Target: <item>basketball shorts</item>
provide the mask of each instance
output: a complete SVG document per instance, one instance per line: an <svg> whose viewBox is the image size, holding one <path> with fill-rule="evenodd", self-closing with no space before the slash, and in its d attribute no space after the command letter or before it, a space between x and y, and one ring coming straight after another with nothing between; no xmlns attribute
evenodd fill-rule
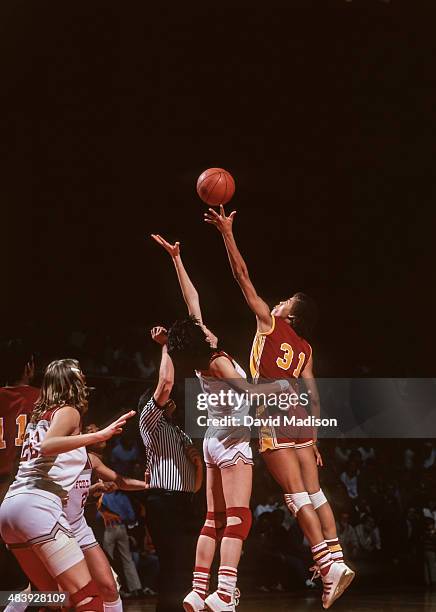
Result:
<svg viewBox="0 0 436 612"><path fill-rule="evenodd" d="M257 417L265 419L266 416L271 416L273 420L278 417L279 424L263 425L259 427L259 452L264 452L268 450L275 450L283 448L295 448L295 449L313 446L313 428L307 424L299 424L309 416L307 412L303 407L299 405L285 413L281 411L272 415L268 413L266 407L262 406L257 409ZM294 423L290 423L291 417L295 417ZM287 423L285 416L289 419Z"/></svg>
<svg viewBox="0 0 436 612"><path fill-rule="evenodd" d="M203 444L203 451L205 463L209 467L217 467L220 469L236 465L239 461L249 465L253 465L253 459L252 450L250 446L250 430L244 427L244 431L237 435L233 432L228 435L219 432L215 435L206 435Z"/></svg>
<svg viewBox="0 0 436 612"><path fill-rule="evenodd" d="M88 525L84 516L82 516L77 522L71 525L71 529L76 540L82 550L88 549L98 545L94 534L92 529Z"/></svg>
<svg viewBox="0 0 436 612"><path fill-rule="evenodd" d="M56 495L45 492L33 491L22 493L16 493L6 497L0 508L0 532L3 539L10 548L31 546L53 539L55 534L60 530L73 537L69 524L63 511L61 500Z"/></svg>

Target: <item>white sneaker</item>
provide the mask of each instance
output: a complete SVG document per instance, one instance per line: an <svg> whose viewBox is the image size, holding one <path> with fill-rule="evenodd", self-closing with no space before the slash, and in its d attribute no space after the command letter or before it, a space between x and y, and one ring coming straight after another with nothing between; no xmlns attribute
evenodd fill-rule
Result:
<svg viewBox="0 0 436 612"><path fill-rule="evenodd" d="M343 562L343 564L345 567L345 581L344 590L349 587L351 583L355 577L355 573L347 564Z"/></svg>
<svg viewBox="0 0 436 612"><path fill-rule="evenodd" d="M340 597L345 590L346 578L346 571L345 564L333 562L326 576L321 576L323 584L323 593L322 598L323 608L326 609L330 608L334 601Z"/></svg>
<svg viewBox="0 0 436 612"><path fill-rule="evenodd" d="M186 612L197 612L206 611L207 609L205 604L205 600L195 591L191 591L185 598L183 601L183 607Z"/></svg>
<svg viewBox="0 0 436 612"><path fill-rule="evenodd" d="M239 603L239 599L240 595L239 589L236 589L232 600L229 604L222 600L217 591L208 596L205 601L206 609L215 612L235 612L236 607Z"/></svg>

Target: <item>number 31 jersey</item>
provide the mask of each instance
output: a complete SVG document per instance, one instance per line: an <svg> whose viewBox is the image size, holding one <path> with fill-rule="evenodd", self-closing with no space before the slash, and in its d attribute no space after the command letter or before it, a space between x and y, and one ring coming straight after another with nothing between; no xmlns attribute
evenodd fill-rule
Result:
<svg viewBox="0 0 436 612"><path fill-rule="evenodd" d="M0 388L0 479L3 477L12 477L15 466L15 462L20 453L25 430L29 419L39 395L39 389L26 385Z"/></svg>
<svg viewBox="0 0 436 612"><path fill-rule="evenodd" d="M253 342L250 359L250 372L254 380L261 379L274 379L293 378L298 379L310 358L312 351L310 344L305 340L297 335L293 328L283 318L272 316L272 325L270 330L266 332L257 332Z"/></svg>
<svg viewBox="0 0 436 612"><path fill-rule="evenodd" d="M19 468L15 480L10 487L6 497L12 494L34 491L45 492L56 495L62 500L66 500L68 493L75 484L87 461L87 452L85 446L71 451L49 456L40 454L41 444L47 434L53 417L59 408L45 412L37 423L29 423L24 438Z"/></svg>

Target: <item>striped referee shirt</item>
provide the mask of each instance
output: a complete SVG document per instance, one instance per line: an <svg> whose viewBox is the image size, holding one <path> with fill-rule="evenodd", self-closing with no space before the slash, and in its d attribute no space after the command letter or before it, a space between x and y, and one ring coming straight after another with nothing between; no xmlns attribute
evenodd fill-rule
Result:
<svg viewBox="0 0 436 612"><path fill-rule="evenodd" d="M163 408L159 407L152 396L141 412L139 424L140 431L147 455L147 468L150 473L150 487L173 491L194 492L195 480L195 468L186 455L185 451L186 447L192 444L192 439L178 427L166 420L163 412Z"/></svg>

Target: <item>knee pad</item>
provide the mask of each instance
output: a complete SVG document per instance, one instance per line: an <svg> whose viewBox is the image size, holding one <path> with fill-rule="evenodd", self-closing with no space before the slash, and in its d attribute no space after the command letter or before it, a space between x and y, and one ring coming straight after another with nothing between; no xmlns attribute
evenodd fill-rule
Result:
<svg viewBox="0 0 436 612"><path fill-rule="evenodd" d="M321 488L318 492L311 494L309 494L310 499L315 510L324 504L327 503L327 500Z"/></svg>
<svg viewBox="0 0 436 612"><path fill-rule="evenodd" d="M70 595L70 602L74 605L76 612L92 611L97 612L103 612L103 601L99 593L96 583L92 580L81 589L75 593ZM87 603L80 603L87 599L91 600Z"/></svg>
<svg viewBox="0 0 436 612"><path fill-rule="evenodd" d="M205 523L199 535L204 535L218 541L222 539L226 525L226 512L207 512L206 521L213 521L214 525L208 525Z"/></svg>
<svg viewBox="0 0 436 612"><path fill-rule="evenodd" d="M296 516L300 509L305 505L312 504L309 494L306 492L300 492L296 493L292 493L284 495L285 502L288 508L293 515Z"/></svg>
<svg viewBox="0 0 436 612"><path fill-rule="evenodd" d="M223 536L224 537L239 539L244 541L248 537L252 522L252 515L250 509L246 507L231 507L226 510L227 520L231 517L235 517L239 518L241 522L236 524L231 524L227 523Z"/></svg>
<svg viewBox="0 0 436 612"><path fill-rule="evenodd" d="M53 539L35 546L34 550L44 563L52 576L56 577L85 558L82 551L74 538L70 537L62 531L58 530Z"/></svg>

